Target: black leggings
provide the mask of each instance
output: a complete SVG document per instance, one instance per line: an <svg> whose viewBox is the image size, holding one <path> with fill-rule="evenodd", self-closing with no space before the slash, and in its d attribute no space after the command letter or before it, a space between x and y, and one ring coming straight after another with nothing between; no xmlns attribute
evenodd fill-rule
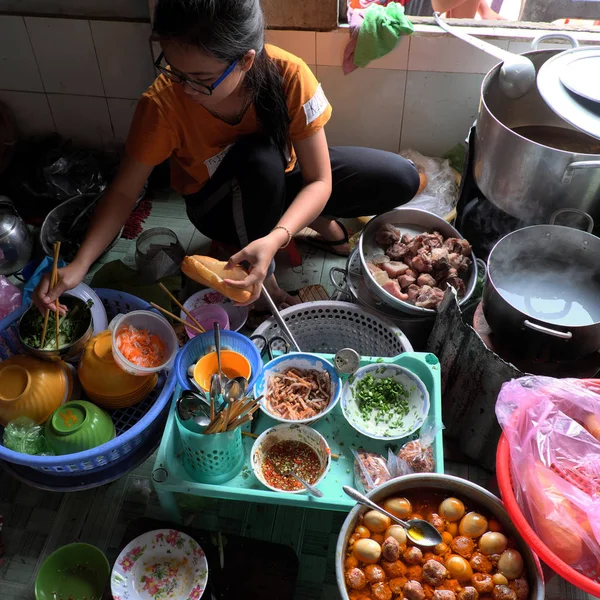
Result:
<svg viewBox="0 0 600 600"><path fill-rule="evenodd" d="M299 167L285 174L285 162L279 150L270 142L259 136L248 136L231 148L211 178L199 192L185 197L188 216L197 229L211 239L240 248L270 232L304 185ZM383 213L407 202L416 195L419 185L419 175L413 163L393 153L361 147L335 147L330 149L333 183L331 196L322 214L329 217L348 218Z"/></svg>

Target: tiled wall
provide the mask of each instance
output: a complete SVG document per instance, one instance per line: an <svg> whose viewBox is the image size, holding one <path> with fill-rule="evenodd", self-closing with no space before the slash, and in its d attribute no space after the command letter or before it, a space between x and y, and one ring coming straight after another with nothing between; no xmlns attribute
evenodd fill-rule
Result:
<svg viewBox="0 0 600 600"><path fill-rule="evenodd" d="M418 36L403 39L393 53L345 77L341 68L343 50L348 39L346 30L328 33L269 31L268 40L303 58L315 72L334 108L333 117L327 128L329 142L333 145L363 145L393 151L411 147L429 155L438 155L463 140L476 116L482 78L495 61L460 41L446 37ZM32 17L0 16L0 99L11 107L23 132L29 134L57 131L80 142L98 147L109 148L124 141L137 99L154 77L149 41L150 25L142 23ZM527 49L522 42L495 42L503 48L520 52Z"/></svg>

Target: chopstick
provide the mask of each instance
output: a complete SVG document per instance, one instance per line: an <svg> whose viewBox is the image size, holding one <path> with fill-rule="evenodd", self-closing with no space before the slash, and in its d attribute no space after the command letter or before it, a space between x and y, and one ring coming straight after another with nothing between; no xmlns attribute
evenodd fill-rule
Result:
<svg viewBox="0 0 600 600"><path fill-rule="evenodd" d="M49 289L52 290L58 283L58 262L61 242L55 242L53 249L53 261ZM40 348L43 348L47 333L47 329L49 317L50 309L46 307L44 315L44 318ZM59 321L58 317L59 313L59 301L57 297L56 302L56 348L58 351L59 343Z"/></svg>
<svg viewBox="0 0 600 600"><path fill-rule="evenodd" d="M191 314L178 300L168 289L162 282L159 282L159 286L165 291L170 298L186 315L201 332L205 334L205 331L201 324Z"/></svg>
<svg viewBox="0 0 600 600"><path fill-rule="evenodd" d="M152 302L151 306L156 309L175 320L181 323L200 334L205 333L205 329L200 329L191 323L180 318L164 308L157 304Z"/></svg>

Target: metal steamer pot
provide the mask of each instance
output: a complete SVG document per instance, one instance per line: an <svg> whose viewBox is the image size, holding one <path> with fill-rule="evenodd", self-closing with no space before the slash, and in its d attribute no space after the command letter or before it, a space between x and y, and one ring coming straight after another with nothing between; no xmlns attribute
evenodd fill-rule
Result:
<svg viewBox="0 0 600 600"><path fill-rule="evenodd" d="M500 90L499 77L501 65L496 65L484 78L477 121L474 154L474 176L478 186L485 197L503 211L527 223L546 223L555 211L562 208L576 208L586 212L596 219L600 219L600 141L571 126L548 107L535 85L525 96L515 100L509 98ZM537 74L547 60L562 52L561 50L538 50L524 53L533 63ZM532 45L535 49L540 41L549 37L567 38L575 48L578 43L568 35L560 34L539 37Z"/></svg>
<svg viewBox="0 0 600 600"><path fill-rule="evenodd" d="M542 348L544 353L556 359L575 359L588 355L600 349L600 238L591 234L593 220L586 214L589 222L587 231L554 224L558 214L575 211L566 209L555 213L548 225L535 225L512 232L498 242L489 254L487 276L484 284L483 303L484 315L494 333L516 344Z"/></svg>
<svg viewBox="0 0 600 600"><path fill-rule="evenodd" d="M5 275L9 275L20 271L30 260L33 250L33 238L27 226L17 212L11 200L4 196L0 196L0 274Z"/></svg>

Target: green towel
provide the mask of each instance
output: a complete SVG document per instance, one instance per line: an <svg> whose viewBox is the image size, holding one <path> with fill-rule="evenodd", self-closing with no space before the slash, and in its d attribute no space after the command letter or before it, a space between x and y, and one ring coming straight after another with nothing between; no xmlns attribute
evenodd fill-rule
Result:
<svg viewBox="0 0 600 600"><path fill-rule="evenodd" d="M359 31L354 57L354 63L359 67L366 67L371 61L379 58L391 52L399 42L401 35L411 35L414 31L413 23L405 16L403 6L396 2L392 2L384 8L379 5L371 5L366 9L364 19Z"/></svg>

